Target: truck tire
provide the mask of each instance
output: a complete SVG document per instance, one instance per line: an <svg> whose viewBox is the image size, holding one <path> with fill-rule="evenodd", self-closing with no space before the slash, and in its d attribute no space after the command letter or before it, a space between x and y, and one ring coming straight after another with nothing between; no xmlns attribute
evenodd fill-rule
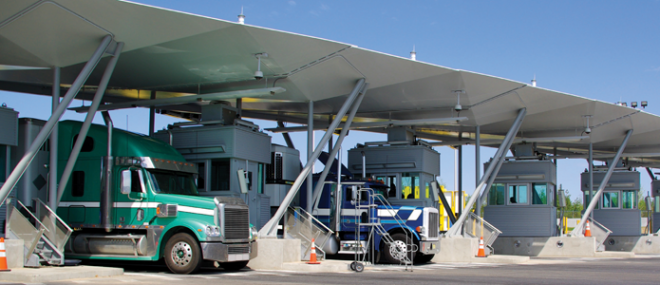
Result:
<svg viewBox="0 0 660 285"><path fill-rule="evenodd" d="M165 249L165 262L167 266L173 273L180 274L190 274L195 272L202 266L202 254L198 243L196 239L187 233L177 233L170 238L166 244Z"/></svg>
<svg viewBox="0 0 660 285"><path fill-rule="evenodd" d="M249 261L240 261L236 262L226 262L220 263L220 266L227 271L238 271L246 267Z"/></svg>
<svg viewBox="0 0 660 285"><path fill-rule="evenodd" d="M411 243L410 239L406 234L402 233L396 233L391 236L394 241L394 243L390 245L386 244L383 244L383 256L384 262L388 263L397 264L401 262L400 259L402 254L403 254L411 249L410 246L406 246ZM412 258L414 260L415 253L413 251ZM407 256L410 260L410 254L408 251Z"/></svg>

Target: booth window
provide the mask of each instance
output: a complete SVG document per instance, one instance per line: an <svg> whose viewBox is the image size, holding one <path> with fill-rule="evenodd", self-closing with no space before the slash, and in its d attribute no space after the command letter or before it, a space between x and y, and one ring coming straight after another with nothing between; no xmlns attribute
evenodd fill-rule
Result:
<svg viewBox="0 0 660 285"><path fill-rule="evenodd" d="M635 204L637 194L635 190L629 190L625 191L622 191L622 208L625 209L635 209L636 207L636 202Z"/></svg>
<svg viewBox="0 0 660 285"><path fill-rule="evenodd" d="M528 189L527 185L509 185L509 204L528 204Z"/></svg>
<svg viewBox="0 0 660 285"><path fill-rule="evenodd" d="M586 201L584 205L585 205L586 208L589 204L591 200L588 191L585 191L584 194L585 196L584 201ZM600 209L600 207L599 203L596 203L596 209ZM594 194L598 191L594 190Z"/></svg>
<svg viewBox="0 0 660 285"><path fill-rule="evenodd" d="M211 166L211 189L207 190L215 190L226 191L230 190L230 163L229 159L224 161L212 161Z"/></svg>
<svg viewBox="0 0 660 285"><path fill-rule="evenodd" d="M505 197L505 184L500 183L496 183L492 185L488 195L489 205L504 205Z"/></svg>
<svg viewBox="0 0 660 285"><path fill-rule="evenodd" d="M396 192L397 188L396 183L397 185L397 177L395 176L377 176L376 179L378 181L382 181L384 185L389 186L389 190L387 194L388 199L389 198L396 198L397 194Z"/></svg>
<svg viewBox="0 0 660 285"><path fill-rule="evenodd" d="M603 209L612 208L619 208L619 192L617 191L614 191L610 192L604 192L602 198L603 204L602 202Z"/></svg>
<svg viewBox="0 0 660 285"><path fill-rule="evenodd" d="M547 184L545 183L532 183L532 204L535 205L547 205L548 203L548 193Z"/></svg>
<svg viewBox="0 0 660 285"><path fill-rule="evenodd" d="M402 199L419 199L419 173L402 173Z"/></svg>

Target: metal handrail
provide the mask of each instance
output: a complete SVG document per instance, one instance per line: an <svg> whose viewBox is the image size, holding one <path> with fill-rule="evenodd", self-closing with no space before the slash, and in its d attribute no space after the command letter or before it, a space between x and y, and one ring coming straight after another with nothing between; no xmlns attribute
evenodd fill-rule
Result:
<svg viewBox="0 0 660 285"><path fill-rule="evenodd" d="M323 228L331 233L334 233L334 231L333 231L325 225L319 221L315 218L310 213L306 211L302 208L297 208L297 210L303 211L301 212L305 214L318 224L322 226Z"/></svg>
<svg viewBox="0 0 660 285"><path fill-rule="evenodd" d="M73 231L67 224L67 223L62 220L48 205L39 199L34 199L37 201L47 209L57 220L59 222L66 227L66 229L72 232Z"/></svg>
<svg viewBox="0 0 660 285"><path fill-rule="evenodd" d="M20 200L16 199L16 203L17 202L26 210L29 215L47 231L50 232L46 226L42 223L41 223L37 217L33 215L29 209L22 203L21 204Z"/></svg>

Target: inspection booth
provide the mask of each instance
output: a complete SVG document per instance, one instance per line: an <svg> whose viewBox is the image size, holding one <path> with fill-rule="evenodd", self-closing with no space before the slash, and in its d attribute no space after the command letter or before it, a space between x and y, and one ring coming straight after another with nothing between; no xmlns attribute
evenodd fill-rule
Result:
<svg viewBox="0 0 660 285"><path fill-rule="evenodd" d="M558 235L555 201L556 175L556 166L552 161L543 159L519 159L504 161L491 187L487 197L487 204L484 208L484 219L501 231L500 237L548 237ZM485 164L486 169L491 162Z"/></svg>
<svg viewBox="0 0 660 285"><path fill-rule="evenodd" d="M484 219L502 232L492 246L496 254L505 254L531 256L574 256L570 249L556 246L568 242L562 239L558 224L556 201L557 169L556 164L545 155L535 151L533 144L519 144L512 147L514 158L509 158L503 162L485 199L484 214ZM488 168L491 162L485 163L484 168Z"/></svg>
<svg viewBox="0 0 660 285"><path fill-rule="evenodd" d="M0 187L2 186L13 169L12 158L12 152L15 150L19 143L18 134L18 113L11 108L9 108L4 105L0 109L0 183ZM0 222L4 228L6 217L6 205L2 204L0 208ZM16 188L14 188L9 196L16 197ZM4 231L3 229L1 233L4 237Z"/></svg>
<svg viewBox="0 0 660 285"><path fill-rule="evenodd" d="M660 229L660 180L653 180L651 183L651 192L653 197L652 222L652 232L657 234Z"/></svg>
<svg viewBox="0 0 660 285"><path fill-rule="evenodd" d="M271 218L271 199L265 192L266 168L271 161L271 138L260 130L259 126L236 117L237 112L235 108L223 103L213 103L202 107L201 121L195 122L170 125L167 129L156 132L154 138L167 142L180 152L188 161L196 164L198 168L198 185L199 194L203 196L233 196L242 198L249 205L250 222L259 229ZM240 190L238 170L243 170L247 187L246 191Z"/></svg>
<svg viewBox="0 0 660 285"><path fill-rule="evenodd" d="M438 208L439 203L432 192L431 184L440 174L440 154L433 149L431 145L421 140L416 139L411 129L397 127L388 129L388 142L369 142L358 146L348 151L348 164L349 170L359 176L363 171L364 163L366 176L381 181L389 187L388 199L391 204L412 206L431 207Z"/></svg>

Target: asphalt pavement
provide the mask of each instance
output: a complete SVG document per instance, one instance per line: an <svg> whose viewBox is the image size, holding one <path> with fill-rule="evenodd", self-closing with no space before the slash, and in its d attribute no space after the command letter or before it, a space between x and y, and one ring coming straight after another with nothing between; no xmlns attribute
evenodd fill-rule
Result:
<svg viewBox="0 0 660 285"><path fill-rule="evenodd" d="M244 269L235 273L213 268L203 268L199 273L192 275L172 275L163 265L155 264L150 265L130 264L112 264L112 266L125 268L125 275L109 278L76 279L54 282L47 282L42 284L159 284L230 284L234 285L251 284L329 284L333 285L348 284L467 284L660 284L660 256L641 256L635 258L621 259L585 258L563 259L534 259L528 264L438 264L434 263L416 266L410 272L401 266L381 266L367 267L363 273L308 273L292 271L260 271ZM0 283L1 284L22 284L20 283Z"/></svg>

